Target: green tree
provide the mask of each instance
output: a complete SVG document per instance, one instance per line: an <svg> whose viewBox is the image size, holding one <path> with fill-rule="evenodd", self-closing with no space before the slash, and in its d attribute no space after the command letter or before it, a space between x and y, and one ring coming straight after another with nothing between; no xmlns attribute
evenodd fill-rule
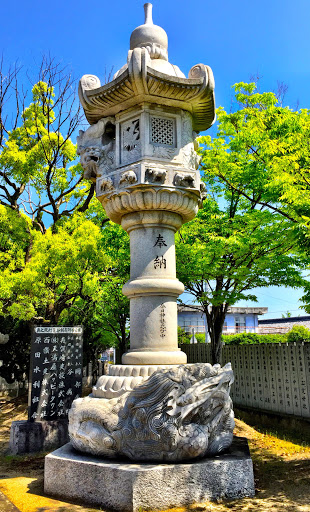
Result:
<svg viewBox="0 0 310 512"><path fill-rule="evenodd" d="M83 305L95 302L100 291L100 280L106 275L110 262L102 243L100 228L84 218L83 214L78 214L55 227L54 233L50 227L44 234L31 227L31 220L25 216L6 207L0 206L0 227L2 235L0 258L0 322L2 331L10 335L9 343L1 346L1 358L5 363L0 369L1 374L6 378L11 375L20 378L29 364L29 352L31 325L48 322L54 324L67 323L69 308L83 309ZM31 250L29 252L28 237L32 238Z"/></svg>
<svg viewBox="0 0 310 512"><path fill-rule="evenodd" d="M257 208L241 194L205 173L208 190L208 196L196 218L183 226L177 238L177 266L178 276L185 286L185 290L193 295L206 314L211 345L212 363L221 362L221 334L228 307L243 299L258 300L251 290L256 287L265 287L273 285L298 287L304 284L301 274L304 264L303 259L292 254L295 246L295 231L290 222L281 215L261 207Z"/></svg>
<svg viewBox="0 0 310 512"><path fill-rule="evenodd" d="M190 344L190 340L191 338L190 334L185 331L185 329L179 326L178 327L178 345L186 344Z"/></svg>
<svg viewBox="0 0 310 512"><path fill-rule="evenodd" d="M310 329L309 329L302 325L294 325L287 335L287 341L290 342L310 342Z"/></svg>
<svg viewBox="0 0 310 512"><path fill-rule="evenodd" d="M129 247L128 236L118 225L111 223L100 225L100 217L96 216L96 222L88 218L82 213L77 213L68 219L64 219L42 233L30 227L30 236L32 236L32 245L29 257L26 262L25 253L19 242L25 232L24 226L32 223L27 217L0 205L1 226L6 234L5 243L13 256L7 266L7 259L2 266L0 276L0 316L7 321L7 328L4 332L12 333L12 340L17 339L13 332L20 332L18 325L28 323L24 338L24 350L25 354L29 351L30 337L30 327L35 323L67 324L80 323L84 325L84 341L85 363L92 361L95 369L99 353L105 348L118 345L122 351L126 351L129 335L128 327L129 317L129 301L121 292L123 285L129 277ZM3 345L0 350L8 356L3 358L7 363L6 374L17 375L16 362L22 353L19 342L19 352L15 350L13 345ZM25 366L21 363L19 377ZM14 331L12 323L15 319L16 326Z"/></svg>
<svg viewBox="0 0 310 512"><path fill-rule="evenodd" d="M227 113L221 107L217 113L219 122L218 133L215 138L205 137L201 139L204 146L202 168L205 173L224 184L237 194L241 194L255 209L262 208L281 215L290 221L294 227L300 253L309 259L310 255L310 148L309 144L310 132L310 109L303 109L296 111L280 105L275 93L259 93L256 83L242 83L234 84L235 96L238 108L235 112ZM304 282L305 293L302 299L306 305L305 309L310 313L310 283Z"/></svg>
<svg viewBox="0 0 310 512"><path fill-rule="evenodd" d="M203 170L224 182L232 189L240 193L255 206L267 207L271 210L282 215L301 227L309 227L310 215L310 150L309 146L310 126L310 111L305 109L295 112L288 107L279 106L277 98L273 92L259 93L255 83L246 84L242 82L234 85L235 96L238 107L237 111L229 114L225 112L223 108L219 108L217 112L219 123L218 134L212 141L210 137L203 137L202 141L207 152L203 152Z"/></svg>
<svg viewBox="0 0 310 512"><path fill-rule="evenodd" d="M18 212L24 211L37 229L44 233L49 226L77 211L86 211L94 194L94 185L82 179L82 170L80 164L76 164L76 147L70 139L83 119L75 93L74 81L68 71L50 58L44 58L39 69L36 83L32 87L30 103L26 105L29 93L23 93L24 87L18 83L18 69L4 71L2 63L0 67L0 203ZM14 112L12 96L16 99ZM9 104L10 112L6 111Z"/></svg>
<svg viewBox="0 0 310 512"><path fill-rule="evenodd" d="M91 221L86 219L81 214L77 214L71 219L54 227L54 231L50 228L43 234L34 230L32 249L29 259L18 272L12 271L9 266L1 273L0 282L0 295L2 299L0 314L6 315L27 320L44 320L55 324L66 322L67 318L66 311L72 307L78 308L87 301L95 300L100 280L104 278L111 261L103 247L101 229Z"/></svg>
<svg viewBox="0 0 310 512"><path fill-rule="evenodd" d="M130 274L130 257L129 238L127 234L119 225L109 222L104 227L101 231L102 245L109 256L109 266L105 274L101 276L100 283L100 291L94 303L88 302L82 309L78 310L74 307L70 309L70 321L81 321L85 327L89 329L92 334L92 339L100 340L98 351L108 347L118 347L121 355L127 350L129 341L129 299L122 294L122 287L129 278ZM90 350L93 350L94 344L92 341ZM97 216L94 222L98 222L99 217Z"/></svg>
<svg viewBox="0 0 310 512"><path fill-rule="evenodd" d="M282 314L282 318L290 318L292 315L292 313L288 311L284 314Z"/></svg>
<svg viewBox="0 0 310 512"><path fill-rule="evenodd" d="M4 332L20 332L20 324L27 325L24 340L24 354L29 349L31 325L35 322L65 323L72 322L84 323L86 336L85 345L87 357L94 359L103 346L112 346L116 339L125 346L128 335L128 300L122 297L120 291L125 278L125 270L117 274L118 262L114 262L104 241L105 227L113 229L99 203L94 197L94 185L82 179L82 168L76 161L76 147L70 139L81 121L81 113L75 93L75 84L67 70L49 58L44 58L39 70L36 83L32 88L30 101L28 93L23 94L23 87L18 83L19 69L4 71L0 65L0 295L0 313ZM21 372L23 352L19 345L11 342L1 348L11 359L12 365L6 374L17 374L13 362L19 358ZM13 110L12 98L16 98L14 121L6 110L7 104ZM109 321L109 330L100 327ZM10 340L17 339L12 333ZM13 350L19 346L19 353Z"/></svg>

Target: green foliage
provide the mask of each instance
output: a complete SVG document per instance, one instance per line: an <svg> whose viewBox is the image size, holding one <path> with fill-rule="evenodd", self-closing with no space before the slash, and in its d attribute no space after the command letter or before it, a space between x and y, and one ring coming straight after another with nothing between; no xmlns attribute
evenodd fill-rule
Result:
<svg viewBox="0 0 310 512"><path fill-rule="evenodd" d="M26 320L35 319L39 317L57 323L65 323L67 319L66 312L68 308L78 308L86 301L93 301L97 299L100 287L101 274L105 273L112 262L103 249L102 237L100 229L90 221L83 218L82 214L77 214L69 220L56 227L54 233L50 227L44 235L36 231L33 234L32 246L29 260L25 262L18 272L7 269L0 274L0 296L2 300L0 304L0 314Z"/></svg>
<svg viewBox="0 0 310 512"><path fill-rule="evenodd" d="M310 110L304 109L295 112L288 107L283 107L278 104L276 96L272 93L259 93L256 84L246 84L242 82L234 86L239 109L235 112L227 113L222 108L218 109L219 124L217 138L201 137L202 149L202 168L206 176L218 183L219 190L228 189L241 196L251 205L253 209L272 212L290 221L300 254L304 256L308 264L310 256L310 149L309 145L310 127ZM304 283L305 293L303 300L306 304L310 304L309 284ZM310 305L306 310L310 313Z"/></svg>
<svg viewBox="0 0 310 512"><path fill-rule="evenodd" d="M82 179L82 167L76 163L76 147L70 139L81 120L80 108L75 100L73 81L67 70L50 59L44 58L39 72L38 81L32 87L31 93L24 93L24 84L18 89L17 73L6 74L0 69L0 144L0 183L1 191L0 204L19 212L23 211L31 220L34 227L44 233L48 227L64 217L68 217L76 211L84 211L91 206L95 186ZM16 98L15 120L10 126L8 119L14 117L13 108L9 113L4 111L10 95ZM21 95L23 99L23 105L19 104ZM29 102L28 107L24 103L27 98Z"/></svg>
<svg viewBox="0 0 310 512"><path fill-rule="evenodd" d="M309 342L310 340L310 329L306 328L305 326L299 325L294 325L287 335L287 341L290 342L302 342L304 341Z"/></svg>
<svg viewBox="0 0 310 512"><path fill-rule="evenodd" d="M109 256L110 260L110 265L106 274L101 281L100 288L101 286L100 294L94 306L85 319L84 324L87 318L92 328L92 332L102 339L103 336L105 340L104 347L119 347L121 355L127 350L129 342L129 301L127 297L123 295L122 288L130 276L130 257L129 236L119 225L109 222L102 231L102 241L104 249Z"/></svg>
<svg viewBox="0 0 310 512"><path fill-rule="evenodd" d="M27 253L30 245L31 237L31 223L28 217L23 214L19 214L13 210L0 205L0 271L5 273L5 274L18 271L24 266Z"/></svg>
<svg viewBox="0 0 310 512"><path fill-rule="evenodd" d="M195 337L196 337L198 343L205 343L205 333L195 333Z"/></svg>
<svg viewBox="0 0 310 512"><path fill-rule="evenodd" d="M237 333L239 334L225 335L222 336L222 340L225 344L230 345L242 345L253 344L278 343L282 343L287 341L286 335L280 334L268 334L246 333Z"/></svg>
<svg viewBox="0 0 310 512"><path fill-rule="evenodd" d="M229 335L223 335L222 340L225 344L230 345L237 345L269 343L302 342L310 342L310 330L305 327L301 325L294 325L288 333L284 334L268 334L246 333L247 332Z"/></svg>
<svg viewBox="0 0 310 512"><path fill-rule="evenodd" d="M302 259L292 255L291 251L294 247L294 233L287 221L269 211L253 210L250 204L245 202L242 196L233 194L228 190L224 190L222 195L225 202L219 197L214 198L215 189L212 196L204 201L203 206L194 220L182 227L181 235L178 239L177 246L178 275L189 291L194 287L199 302L207 302L212 305L217 306L227 302L230 306L242 299L257 300L254 295L246 291L256 287L263 287L272 285L297 286L303 283L298 268L302 268L304 264ZM204 289L200 288L202 280L208 284ZM221 202L224 206L220 207Z"/></svg>
<svg viewBox="0 0 310 512"><path fill-rule="evenodd" d="M281 315L283 319L284 318L290 318L292 315L292 313L288 311L286 313Z"/></svg>
<svg viewBox="0 0 310 512"><path fill-rule="evenodd" d="M305 310L309 315L310 313L310 283L309 281L305 283L304 289L304 293L301 299L305 305L303 306Z"/></svg>
<svg viewBox="0 0 310 512"><path fill-rule="evenodd" d="M309 110L304 109L295 113L288 107L281 107L277 105L277 99L273 93L259 93L256 84L246 84L242 82L235 85L236 98L240 108L235 112L227 114L222 108L218 109L219 128L217 138L212 141L209 136L201 139L209 150L208 155L204 154L203 168L210 174L229 184L231 188L242 193L255 205L269 206L273 210L303 224L309 221L310 206L309 193L309 161L310 155L308 143L310 130Z"/></svg>
<svg viewBox="0 0 310 512"><path fill-rule="evenodd" d="M122 287L129 277L129 237L119 226L111 223L105 224L103 229L89 219L83 213L78 213L69 219L63 220L44 234L32 229L32 242L27 262L25 256L28 240L17 258L12 258L13 263L0 273L0 304L2 319L2 332L10 334L10 342L2 348L7 356L1 357L7 365L0 368L0 374L8 378L11 374L20 376L24 371L28 372L29 359L26 357L20 364L20 372L15 364L22 354L28 354L30 339L30 327L32 323L71 324L84 324L84 363L97 361L99 353L107 347L118 346L125 351L129 338L129 301L122 293ZM27 225L18 213L1 207L9 214L1 216L1 220L16 222L17 227ZM11 233L7 230L6 247L10 241L13 253L19 242L19 229ZM19 338L13 334L14 329L20 333L19 325L23 325L25 335ZM8 222L3 223L8 228Z"/></svg>
<svg viewBox="0 0 310 512"><path fill-rule="evenodd" d="M179 326L178 327L178 345L185 344L190 344L190 341L191 337L189 333L186 333L185 329Z"/></svg>
<svg viewBox="0 0 310 512"><path fill-rule="evenodd" d="M280 215L268 210L252 208L252 204L239 194L205 174L205 180L208 185L209 195L194 220L183 226L176 238L177 266L178 277L184 283L186 291L191 293L202 306L207 317L208 327L213 353L212 357L214 362L219 361L220 355L220 337L228 307L242 300L258 300L252 290L256 287L281 286L290 286L295 288L304 284L302 270L305 266L304 258L293 254L296 244L294 228L290 222Z"/></svg>
<svg viewBox="0 0 310 512"><path fill-rule="evenodd" d="M308 110L295 112L277 105L277 97L272 93L260 93L254 83L248 84L242 82L234 86L238 111L227 114L221 106L218 111L218 132L216 137L205 136L200 138L201 168L207 191L207 198L196 218L182 228L177 244L178 274L185 287L202 306L207 317L213 361L220 361L220 339L227 308L241 300L257 300L252 288L270 286L305 287L306 295L310 297L310 287L300 273L309 266L310 250L309 226L310 214L309 166L310 160L309 143L310 127ZM304 250L308 243L309 251Z"/></svg>
<svg viewBox="0 0 310 512"><path fill-rule="evenodd" d="M186 332L184 328L178 326L178 343L179 345L184 344L190 344L191 342L192 334ZM195 333L195 337L198 343L205 343L205 333Z"/></svg>

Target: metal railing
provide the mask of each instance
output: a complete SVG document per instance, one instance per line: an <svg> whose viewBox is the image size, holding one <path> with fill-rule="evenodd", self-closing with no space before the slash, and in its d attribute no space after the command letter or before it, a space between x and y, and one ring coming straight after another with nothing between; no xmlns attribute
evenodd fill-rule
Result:
<svg viewBox="0 0 310 512"><path fill-rule="evenodd" d="M179 325L186 333L191 335L192 333L192 329L196 330L195 331L195 333L206 333L205 326L189 325L183 326L185 325Z"/></svg>
<svg viewBox="0 0 310 512"><path fill-rule="evenodd" d="M271 326L265 325L267 326L238 326L224 327L222 333L224 335L235 334L247 332L247 333L268 334L283 334L288 333L291 327L287 326ZM180 325L179 327L183 328L186 334L192 335L192 329L194 329L195 333L205 333L206 331L205 326L189 325L185 326Z"/></svg>

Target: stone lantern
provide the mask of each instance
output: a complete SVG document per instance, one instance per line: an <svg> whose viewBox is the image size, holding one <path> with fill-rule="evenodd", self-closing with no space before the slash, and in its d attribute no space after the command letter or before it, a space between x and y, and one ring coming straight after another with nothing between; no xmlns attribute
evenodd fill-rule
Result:
<svg viewBox="0 0 310 512"><path fill-rule="evenodd" d="M253 495L254 487L252 461L243 442L232 445L234 421L230 391L233 375L230 363L222 367L205 363L187 364L186 354L177 347L177 298L185 288L176 278L174 234L183 224L194 218L204 196L204 187L199 175L196 139L197 133L210 127L215 118L214 83L211 69L201 63L193 67L187 79L177 67L168 61L166 32L152 23L151 4L147 3L145 7L145 23L135 29L131 35L127 63L115 75L111 82L102 86L95 75L83 75L79 87L80 100L90 127L78 135L78 148L85 177L96 182L96 195L111 220L119 224L130 234L131 279L123 286L123 293L130 298L130 348L122 359L122 365L111 365L108 375L101 376L88 397L75 400L69 414L69 431L71 443L47 456L45 462L45 492L58 496L80 499L122 512L134 512L143 509L163 509L225 496L230 498ZM229 455L219 455L229 449Z"/></svg>
<svg viewBox="0 0 310 512"><path fill-rule="evenodd" d="M201 63L193 67L187 79L179 68L168 61L168 42L166 32L152 21L152 4L146 3L145 8L145 23L134 30L131 36L127 62L115 75L113 81L102 87L96 76L84 75L80 82L79 93L86 117L92 126L78 137L78 148L86 177L96 181L96 194L111 220L121 225L130 234L131 273L130 280L123 288L123 293L130 298L130 349L123 357L122 364L137 365L166 365L186 363L186 355L177 348L177 298L184 290L183 284L176 279L174 233L186 222L194 218L201 202L204 187L198 170L199 158L196 152L196 137L199 131L209 129L215 118L214 81L211 69Z"/></svg>

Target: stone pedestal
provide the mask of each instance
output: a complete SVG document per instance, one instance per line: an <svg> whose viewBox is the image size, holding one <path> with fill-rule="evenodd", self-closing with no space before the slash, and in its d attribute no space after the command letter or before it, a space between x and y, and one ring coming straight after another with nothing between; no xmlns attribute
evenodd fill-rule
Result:
<svg viewBox="0 0 310 512"><path fill-rule="evenodd" d="M252 461L250 457L246 439L242 438L236 438L226 454L187 463L169 464L132 463L131 461L114 462L110 460L83 455L77 452L68 444L47 456L45 460L45 470L44 491L50 495L66 500L77 499L88 505L92 504L122 512L135 512L141 509L168 509L173 507L190 505L220 498L240 498L254 495L254 482Z"/></svg>
<svg viewBox="0 0 310 512"><path fill-rule="evenodd" d="M11 425L9 449L11 454L16 455L46 451L60 447L69 441L68 428L68 420L43 421L31 422L25 420L13 421Z"/></svg>

